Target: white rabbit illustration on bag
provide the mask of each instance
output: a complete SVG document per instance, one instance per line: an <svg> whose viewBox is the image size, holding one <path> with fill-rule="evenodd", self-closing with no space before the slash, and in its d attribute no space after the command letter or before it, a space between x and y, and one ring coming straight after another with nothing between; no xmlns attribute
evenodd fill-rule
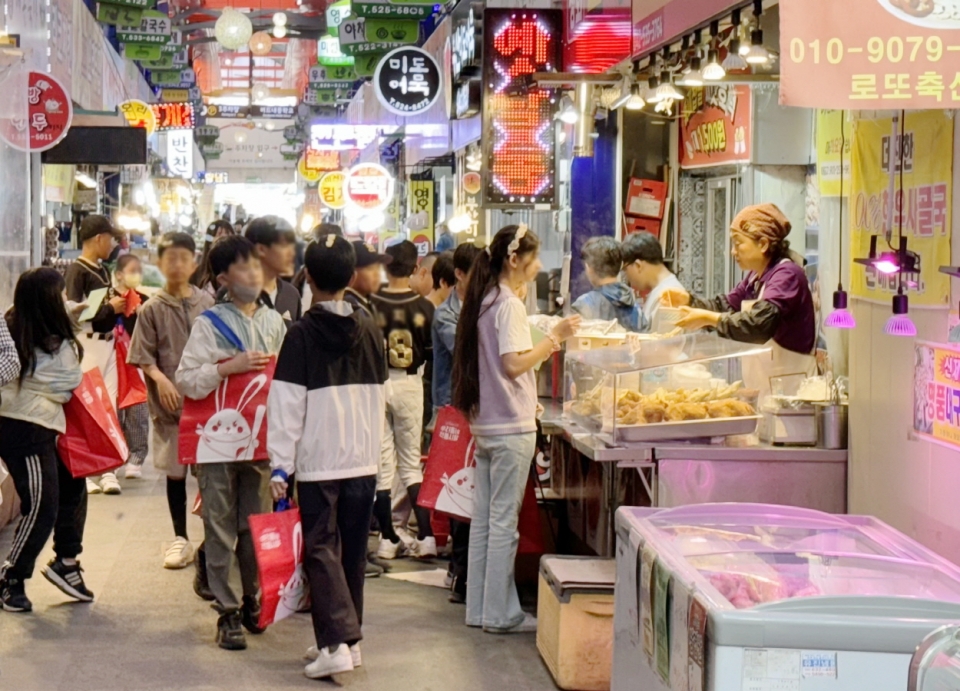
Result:
<svg viewBox="0 0 960 691"><path fill-rule="evenodd" d="M475 442L472 438L466 450L464 461L464 467L451 476L443 475L441 479L444 486L437 499L435 510L445 513L468 518L472 517L475 482L475 464L474 460Z"/></svg>
<svg viewBox="0 0 960 691"><path fill-rule="evenodd" d="M250 381L239 400L237 408L225 408L230 377L226 378L220 385L215 393L217 412L209 418L203 427L198 424L196 433L200 438L198 443L196 457L198 463L209 463L231 461L249 461L254 459L254 455L259 444L258 437L264 420L266 409L265 405L258 406L255 412L254 423L252 427L241 412L268 382L267 375L261 374Z"/></svg>
<svg viewBox="0 0 960 691"><path fill-rule="evenodd" d="M298 521L293 528L293 546L296 568L290 579L278 590L279 600L274 618L274 623L295 613L302 608L306 596L304 572L302 562L303 541L302 524Z"/></svg>

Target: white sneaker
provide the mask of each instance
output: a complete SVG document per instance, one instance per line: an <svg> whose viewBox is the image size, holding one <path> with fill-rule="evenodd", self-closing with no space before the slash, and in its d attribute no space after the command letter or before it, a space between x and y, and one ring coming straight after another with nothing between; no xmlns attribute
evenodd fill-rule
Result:
<svg viewBox="0 0 960 691"><path fill-rule="evenodd" d="M101 477L100 484L104 494L109 495L117 495L121 494L122 490L121 486L114 473L106 473Z"/></svg>
<svg viewBox="0 0 960 691"><path fill-rule="evenodd" d="M487 633L503 634L526 633L536 633L537 629L537 618L529 613L524 613L524 620L516 626L506 629L483 627L483 631Z"/></svg>
<svg viewBox="0 0 960 691"><path fill-rule="evenodd" d="M359 642L349 647L354 669L362 666L362 657ZM319 649L315 646L310 646L307 651L305 658L311 660L316 660L319 655Z"/></svg>
<svg viewBox="0 0 960 691"><path fill-rule="evenodd" d="M419 559L428 559L437 557L438 553L435 537L427 537L422 540L416 539L413 547L410 551L412 557Z"/></svg>
<svg viewBox="0 0 960 691"><path fill-rule="evenodd" d="M90 478L88 477L86 480L86 488L88 495L101 494L103 491L102 487Z"/></svg>
<svg viewBox="0 0 960 691"><path fill-rule="evenodd" d="M313 679L322 679L335 674L352 671L354 667L351 651L347 644L343 643L339 645L332 654L328 648L322 648L314 661L305 666L304 672L307 677Z"/></svg>
<svg viewBox="0 0 960 691"><path fill-rule="evenodd" d="M393 560L398 558L406 552L406 549L402 541L395 543L385 538L381 538L377 553L377 557L386 560Z"/></svg>
<svg viewBox="0 0 960 691"><path fill-rule="evenodd" d="M163 567L167 569L184 569L194 561L195 554L195 550L192 544L186 539L182 537L177 537L171 544L165 554Z"/></svg>
<svg viewBox="0 0 960 691"><path fill-rule="evenodd" d="M128 464L124 468L124 475L125 479L141 479L143 475L142 474L142 467Z"/></svg>

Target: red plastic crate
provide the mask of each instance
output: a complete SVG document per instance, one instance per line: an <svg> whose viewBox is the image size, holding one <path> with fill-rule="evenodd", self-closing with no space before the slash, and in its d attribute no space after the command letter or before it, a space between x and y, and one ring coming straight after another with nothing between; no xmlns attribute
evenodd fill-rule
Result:
<svg viewBox="0 0 960 691"><path fill-rule="evenodd" d="M629 184L624 212L629 216L658 219L663 219L664 209L667 192L667 184L659 181L632 178Z"/></svg>

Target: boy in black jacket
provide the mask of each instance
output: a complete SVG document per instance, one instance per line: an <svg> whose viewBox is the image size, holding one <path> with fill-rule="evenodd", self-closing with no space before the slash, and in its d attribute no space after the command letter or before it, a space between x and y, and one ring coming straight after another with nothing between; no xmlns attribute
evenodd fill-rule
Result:
<svg viewBox="0 0 960 691"><path fill-rule="evenodd" d="M341 236L328 235L309 246L304 257L314 304L289 330L280 353L268 403L268 448L272 466L271 490L275 501L287 495L289 477L295 472L303 526L305 571L312 598L312 615L317 645L307 652L314 659L304 671L309 678L322 678L359 667L367 535L371 520L384 419L386 374L383 338L371 316L344 300L344 292L354 273L357 258L353 246Z"/></svg>

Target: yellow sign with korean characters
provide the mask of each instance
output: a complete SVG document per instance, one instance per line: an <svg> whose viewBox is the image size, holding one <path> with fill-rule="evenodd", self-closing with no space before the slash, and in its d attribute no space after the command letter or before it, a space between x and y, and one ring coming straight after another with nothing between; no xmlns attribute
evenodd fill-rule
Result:
<svg viewBox="0 0 960 691"><path fill-rule="evenodd" d="M869 256L871 236L878 235L878 253L898 248L900 227L908 242L908 249L920 258L917 272L885 274L872 267L852 264L852 295L887 305L901 283L909 295L911 307L941 307L950 304L950 278L939 272L939 267L951 263L951 246L953 119L943 111L906 112L902 139L899 122L892 118L861 119L853 123L853 138L849 211L853 257ZM903 182L902 209L899 201L901 178ZM900 171L901 146L903 165Z"/></svg>
<svg viewBox="0 0 960 691"><path fill-rule="evenodd" d="M804 107L866 110L871 109L960 109L960 14L953 0L780 0L781 104Z"/></svg>
<svg viewBox="0 0 960 691"><path fill-rule="evenodd" d="M322 204L332 209L343 209L346 203L344 195L344 190L345 174L341 171L333 171L325 174L320 178L318 189L318 195Z"/></svg>
<svg viewBox="0 0 960 691"><path fill-rule="evenodd" d="M413 223L410 228L411 240L417 245L419 256L424 256L432 250L435 244L434 193L434 181L411 180L408 184L408 213Z"/></svg>
<svg viewBox="0 0 960 691"><path fill-rule="evenodd" d="M930 440L947 446L960 447L960 345L949 343L938 343L918 341L915 347L914 415L913 425L915 432L926 437Z"/></svg>
<svg viewBox="0 0 960 691"><path fill-rule="evenodd" d="M836 110L818 110L816 126L816 161L819 192L822 197L841 197L841 174L843 185L843 196L848 198L851 184L851 154L853 138L852 124L846 111Z"/></svg>

